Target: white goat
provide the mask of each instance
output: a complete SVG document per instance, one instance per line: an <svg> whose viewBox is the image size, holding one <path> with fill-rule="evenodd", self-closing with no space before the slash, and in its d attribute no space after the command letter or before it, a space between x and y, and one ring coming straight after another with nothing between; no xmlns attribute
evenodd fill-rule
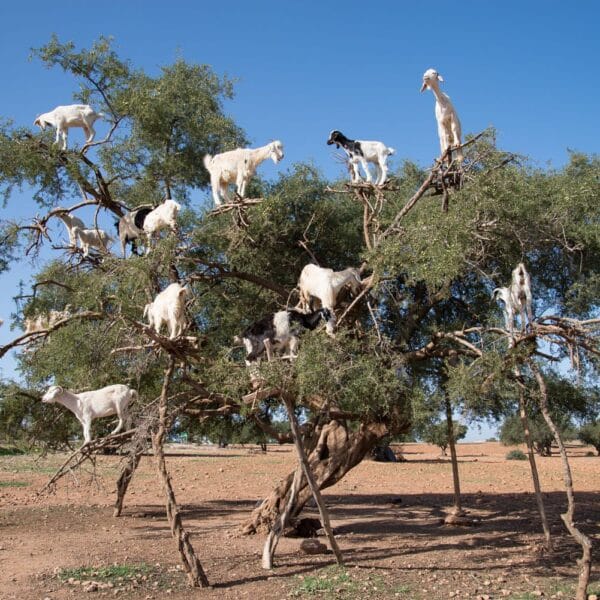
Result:
<svg viewBox="0 0 600 600"><path fill-rule="evenodd" d="M54 310L49 311L48 315L43 315L41 314L36 317L29 317L24 320L25 330L25 334L34 333L40 331L44 331L52 327L60 321L71 316L70 305L67 305L64 310L60 311Z"/></svg>
<svg viewBox="0 0 600 600"><path fill-rule="evenodd" d="M514 309L519 311L521 324L521 330L524 331L526 327L525 313L527 313L528 323L533 324L532 299L531 284L530 277L523 263L519 263L512 272L512 280L510 288L513 305Z"/></svg>
<svg viewBox="0 0 600 600"><path fill-rule="evenodd" d="M83 221L77 217L72 215L65 209L60 207L52 211L58 218L62 220L68 232L70 244L72 246L76 246L77 242L76 237L73 232L73 228L78 227L81 229L85 229L86 227Z"/></svg>
<svg viewBox="0 0 600 600"><path fill-rule="evenodd" d="M244 149L240 148L212 156L208 153L204 158L204 164L210 176L213 198L216 206L220 206L223 198L226 202L231 202L228 192L228 184L235 184L237 193L240 198L244 198L247 185L261 163L269 158L276 164L284 158L283 144L277 140L257 149Z"/></svg>
<svg viewBox="0 0 600 600"><path fill-rule="evenodd" d="M448 95L440 90L438 82L444 81L437 71L433 69L428 69L424 74L421 92L428 88L433 92L436 101L435 108L435 114L438 126L438 133L442 156L448 148L456 147L461 145L461 125L456 111ZM463 160L462 149L459 148L457 152L457 160L462 163Z"/></svg>
<svg viewBox="0 0 600 600"><path fill-rule="evenodd" d="M330 309L331 317L327 322L326 330L329 335L333 334L336 320L334 310L339 292L348 285L354 295L358 294L362 288L359 271L355 267L336 272L328 268L323 268L313 264L308 264L302 270L298 284L300 292L300 307L304 310L311 310L311 298L314 297L320 300L322 308Z"/></svg>
<svg viewBox="0 0 600 600"><path fill-rule="evenodd" d="M185 318L185 296L189 293L189 289L178 283L172 283L164 290L157 295L153 302L146 305L144 309L143 316L148 319L149 326L159 333L163 323L167 323L169 330L169 338L173 339L181 335L186 325Z"/></svg>
<svg viewBox="0 0 600 600"><path fill-rule="evenodd" d="M60 403L72 412L82 425L84 437L84 443L89 443L91 439L91 423L96 418L117 415L119 420L117 427L112 431L111 435L118 433L123 427L124 423L129 421L129 406L138 396L136 391L122 384L115 384L93 391L77 393L70 392L59 386L51 386L41 399L43 403Z"/></svg>
<svg viewBox="0 0 600 600"><path fill-rule="evenodd" d="M525 314L527 314L528 321L531 325L533 321L532 302L532 297L530 277L523 263L519 263L516 268L512 271L512 279L510 287L496 288L493 292L493 298L502 300L504 304L503 310L505 319L506 329L512 333L514 330L514 322L517 311L519 312L521 324L521 330L525 332L526 326Z"/></svg>
<svg viewBox="0 0 600 600"><path fill-rule="evenodd" d="M395 148L387 147L383 142L375 141L352 140L344 136L339 130L334 130L330 132L327 145L336 144L337 148L342 147L348 156L351 172L351 178L353 183L361 182L358 166L360 162L365 173L367 182L372 183L372 176L368 166L369 161L376 165L377 173L375 185L381 185L386 182L388 172L387 161L388 156L395 153Z"/></svg>
<svg viewBox="0 0 600 600"><path fill-rule="evenodd" d="M160 231L164 229L168 228L175 232L177 228L177 217L182 205L171 199L166 199L165 201L149 213L145 218L143 222L143 229L148 238L148 242L146 254L150 251L152 237Z"/></svg>
<svg viewBox="0 0 600 600"><path fill-rule="evenodd" d="M88 257L90 248L93 247L104 253L109 253L109 247L113 240L106 232L100 229L83 229L79 227L73 227L72 230L74 237L80 241L84 257Z"/></svg>
<svg viewBox="0 0 600 600"><path fill-rule="evenodd" d="M95 131L93 126L96 120L104 117L104 113L97 113L88 105L75 104L75 105L58 106L52 111L39 115L34 122L34 125L38 125L43 131L48 126L52 126L56 128L56 136L55 143L59 143L59 140L62 136L62 149L65 150L67 146L68 129L74 127L82 127L86 136L86 144L91 143L95 136Z"/></svg>

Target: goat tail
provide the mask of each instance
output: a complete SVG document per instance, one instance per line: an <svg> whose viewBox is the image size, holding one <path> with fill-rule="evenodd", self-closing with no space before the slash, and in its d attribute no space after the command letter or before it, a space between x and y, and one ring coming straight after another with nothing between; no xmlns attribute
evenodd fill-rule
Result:
<svg viewBox="0 0 600 600"><path fill-rule="evenodd" d="M143 312L143 318L145 318L147 317L150 310L152 304L150 303L149 303L145 305Z"/></svg>
<svg viewBox="0 0 600 600"><path fill-rule="evenodd" d="M213 158L213 156L209 154L206 154L203 159L203 162L206 169L208 170Z"/></svg>
<svg viewBox="0 0 600 600"><path fill-rule="evenodd" d="M390 147L387 148L387 153L388 155L392 155L395 154L396 150L394 148Z"/></svg>

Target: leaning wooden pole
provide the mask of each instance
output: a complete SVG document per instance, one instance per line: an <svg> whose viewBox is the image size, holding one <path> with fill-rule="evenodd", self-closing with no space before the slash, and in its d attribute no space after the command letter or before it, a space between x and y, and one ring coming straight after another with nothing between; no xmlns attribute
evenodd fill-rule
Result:
<svg viewBox="0 0 600 600"><path fill-rule="evenodd" d="M321 522L329 540L332 549L336 557L336 560L339 565L343 565L343 558L341 552L333 534L331 527L328 511L318 486L315 480L305 453L299 427L294 410L294 402L287 394L283 394L283 398L288 414L292 433L298 457L308 484L319 511Z"/></svg>
<svg viewBox="0 0 600 600"><path fill-rule="evenodd" d="M117 483L117 494L113 514L114 517L120 517L122 510L125 496L134 473L138 466L145 448L145 443L142 444L136 443L130 452L125 463L122 467Z"/></svg>
<svg viewBox="0 0 600 600"><path fill-rule="evenodd" d="M547 387L543 376L538 366L533 360L529 360L528 364L537 382L539 389L539 406L546 423L551 431L558 446L563 466L563 474L568 502L567 510L561 517L567 529L573 538L578 542L582 549L582 555L578 562L580 570L575 600L586 600L591 570L591 557L592 543L589 537L579 530L573 522L575 505L572 476L566 450L559 432L549 412Z"/></svg>
<svg viewBox="0 0 600 600"><path fill-rule="evenodd" d="M157 430L152 436L152 442L158 475L165 493L167 517L171 527L171 533L176 540L184 568L192 587L209 587L209 582L207 577L190 541L188 532L184 529L169 475L166 466L163 447L167 426L167 400L168 390L174 367L174 360L171 356L166 370L159 405L159 420Z"/></svg>
<svg viewBox="0 0 600 600"><path fill-rule="evenodd" d="M525 392L521 386L519 392L519 411L524 433L527 449L535 495L546 542L546 547L549 551L552 550L552 544L550 528L547 518L541 490L541 487L535 457L526 411ZM517 366L514 373L520 378L520 372Z"/></svg>

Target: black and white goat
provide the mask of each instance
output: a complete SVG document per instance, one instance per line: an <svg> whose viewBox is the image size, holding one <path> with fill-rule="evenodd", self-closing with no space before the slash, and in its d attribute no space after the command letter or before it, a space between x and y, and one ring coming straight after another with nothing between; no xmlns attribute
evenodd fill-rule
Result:
<svg viewBox="0 0 600 600"><path fill-rule="evenodd" d="M351 140L345 136L338 130L333 130L330 134L327 143L329 145L336 144L337 148L342 147L346 153L348 157L351 170L351 176L353 184L361 181L358 166L360 162L365 173L367 182L372 183L372 176L367 163L370 162L375 164L377 169L377 178L375 182L376 185L382 185L387 180L387 160L388 156L394 154L395 150L378 141Z"/></svg>
<svg viewBox="0 0 600 600"><path fill-rule="evenodd" d="M246 361L247 366L258 360L262 354L266 353L268 362L272 360L274 349L283 352L289 350L288 358L296 358L300 332L305 329L314 330L321 321L327 323L334 317L329 309L323 308L309 313L304 313L294 309L283 310L266 316L252 324L243 332L242 336L237 336L233 339L235 344L243 344L247 352Z"/></svg>
<svg viewBox="0 0 600 600"><path fill-rule="evenodd" d="M115 222L122 248L123 257L126 257L126 246L129 242L132 253L138 255L136 240L144 237L144 232L143 228L145 220L148 214L153 211L153 207L149 206L143 206L135 209L125 215Z"/></svg>

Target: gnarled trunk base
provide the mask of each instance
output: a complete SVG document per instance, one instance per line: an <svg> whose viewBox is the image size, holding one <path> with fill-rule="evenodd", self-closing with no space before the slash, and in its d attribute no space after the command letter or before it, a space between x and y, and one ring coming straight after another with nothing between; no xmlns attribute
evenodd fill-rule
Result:
<svg viewBox="0 0 600 600"><path fill-rule="evenodd" d="M360 463L367 453L383 438L391 432L385 423L374 423L362 424L356 432L349 431L346 425L336 420L332 420L321 428L317 428L311 438L305 441L310 467L319 488L324 489L333 485L343 478L347 472ZM251 534L270 531L279 518L280 514L285 510L286 500L294 478L295 469L280 482L266 499L254 510L242 529L243 534ZM302 477L297 492L297 499L290 513L291 518L297 516L311 496L311 491L307 485L306 478Z"/></svg>

